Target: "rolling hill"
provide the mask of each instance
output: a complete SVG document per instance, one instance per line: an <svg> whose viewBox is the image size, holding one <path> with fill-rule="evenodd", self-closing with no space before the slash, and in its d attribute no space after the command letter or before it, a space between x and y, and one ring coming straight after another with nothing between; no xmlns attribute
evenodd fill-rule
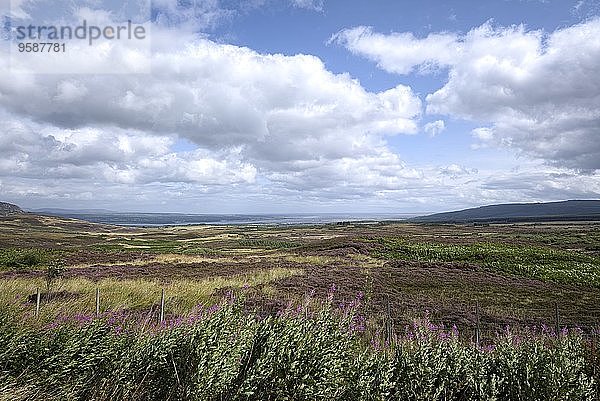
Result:
<svg viewBox="0 0 600 401"><path fill-rule="evenodd" d="M422 216L410 219L413 222L436 223L458 223L481 222L508 222L531 221L566 221L573 220L577 221L590 220L600 220L600 200L570 200L566 201L541 203L525 203L503 204L485 206L457 211L433 214L426 216Z"/></svg>
<svg viewBox="0 0 600 401"><path fill-rule="evenodd" d="M24 212L21 208L16 205L4 202L0 202L0 216L6 216L18 214L23 214Z"/></svg>

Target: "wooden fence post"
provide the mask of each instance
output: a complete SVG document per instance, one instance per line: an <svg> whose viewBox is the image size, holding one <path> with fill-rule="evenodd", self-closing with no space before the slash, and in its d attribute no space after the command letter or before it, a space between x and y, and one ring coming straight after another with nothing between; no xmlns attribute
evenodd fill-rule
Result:
<svg viewBox="0 0 600 401"><path fill-rule="evenodd" d="M40 308L41 298L40 288L38 287L36 290L36 303L35 316L36 318L39 317Z"/></svg>
<svg viewBox="0 0 600 401"><path fill-rule="evenodd" d="M554 303L555 309L555 332L557 337L561 336L560 335L560 327L559 314L558 303L556 302Z"/></svg>
<svg viewBox="0 0 600 401"><path fill-rule="evenodd" d="M476 346L479 347L480 343L480 318L479 303L480 302L476 301L476 306L475 304L476 310L475 309L476 315Z"/></svg>
<svg viewBox="0 0 600 401"><path fill-rule="evenodd" d="M100 313L100 290L98 286L96 289L95 297L96 313L96 317L99 317Z"/></svg>
<svg viewBox="0 0 600 401"><path fill-rule="evenodd" d="M160 312L160 316L159 320L161 324L164 320L164 308L165 296L165 292L164 287L161 292Z"/></svg>
<svg viewBox="0 0 600 401"><path fill-rule="evenodd" d="M387 303L386 308L386 339L388 343L389 344L393 343L392 342L394 330L393 324L393 320L391 314L391 307L390 305L389 294L386 298Z"/></svg>

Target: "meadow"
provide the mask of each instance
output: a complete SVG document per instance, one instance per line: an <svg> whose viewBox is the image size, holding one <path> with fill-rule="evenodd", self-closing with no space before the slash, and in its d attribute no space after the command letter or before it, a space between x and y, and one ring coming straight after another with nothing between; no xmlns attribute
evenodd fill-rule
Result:
<svg viewBox="0 0 600 401"><path fill-rule="evenodd" d="M127 228L30 215L16 215L0 219L0 399L265 400L337 399L342 400L596 400L600 395L597 345L600 316L600 224L570 223L471 225L436 225L397 223L343 223L312 226L197 226L150 228ZM95 291L100 293L100 312L95 314ZM35 314L37 289L41 292L39 315ZM160 319L161 294L164 289L164 321Z"/></svg>

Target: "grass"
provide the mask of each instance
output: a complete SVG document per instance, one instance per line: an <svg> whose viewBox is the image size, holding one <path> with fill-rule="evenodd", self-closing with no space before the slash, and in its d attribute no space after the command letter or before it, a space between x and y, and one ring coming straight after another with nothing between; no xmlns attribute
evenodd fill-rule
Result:
<svg viewBox="0 0 600 401"><path fill-rule="evenodd" d="M95 289L99 288L101 296L101 310L129 310L147 313L159 304L161 290L165 288L166 298L165 308L168 314L185 315L199 304L207 305L212 304L220 298L219 289L263 286L290 276L301 274L299 269L275 268L255 272L251 274L223 277L213 277L202 280L176 279L165 283L158 280L131 279L104 279L97 282L83 278L62 279L54 285L53 291L67 295L58 297L53 301L43 303L39 320L42 325L60 316L71 316L82 313L87 314L95 310ZM7 304L18 299L24 308L29 308L29 313L33 311L34 305L25 303L27 296L35 294L36 288L45 288L44 279L26 279L15 278L0 281L0 302Z"/></svg>
<svg viewBox="0 0 600 401"><path fill-rule="evenodd" d="M94 245L94 248L99 250L110 251L136 250L157 253L174 253L191 254L208 255L218 253L215 250L201 246L197 243L163 239L124 238L116 238Z"/></svg>
<svg viewBox="0 0 600 401"><path fill-rule="evenodd" d="M238 241L239 246L243 248L264 249L283 249L294 248L300 245L294 242L277 240L265 239L243 239Z"/></svg>
<svg viewBox="0 0 600 401"><path fill-rule="evenodd" d="M408 242L402 239L386 238L379 240L381 248L374 253L379 257L389 259L434 262L472 263L494 271L567 284L582 284L600 287L600 257L580 252L534 246L520 246L508 244L496 243L455 244L421 243Z"/></svg>

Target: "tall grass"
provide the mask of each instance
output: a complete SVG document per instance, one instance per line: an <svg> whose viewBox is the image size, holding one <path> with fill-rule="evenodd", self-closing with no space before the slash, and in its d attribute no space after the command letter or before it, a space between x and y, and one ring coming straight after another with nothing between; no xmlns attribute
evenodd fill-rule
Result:
<svg viewBox="0 0 600 401"><path fill-rule="evenodd" d="M230 288L240 288L244 286L267 286L271 283L293 275L302 274L302 270L286 268L274 268L254 271L252 273L227 276L217 276L199 280L182 278L164 282L159 280L137 279L118 279L108 278L97 281L85 278L71 278L58 280L53 288L56 298L42 303L40 321L45 322L51 321L58 316L72 316L76 314L85 314L95 310L95 291L97 287L100 291L101 311L114 310L129 310L146 311L157 306L160 299L161 290L165 288L166 298L166 309L169 314L180 315L186 314L198 304L213 304L222 297L217 289ZM23 306L33 310L32 303L27 304L25 298L28 294L31 302L37 288L44 288L45 284L44 279L18 278L0 280L0 305L18 301Z"/></svg>
<svg viewBox="0 0 600 401"><path fill-rule="evenodd" d="M403 335L386 341L356 326L356 315L351 309L340 313L328 303L316 312L291 308L276 316L262 318L243 312L242 303L229 300L208 309L197 309L192 315L159 325L142 325L131 320L110 318L66 321L57 326L42 328L27 324L9 308L3 308L0 314L0 384L0 393L5 398L59 400L79 399L178 400L553 400L598 400L598 387L593 375L594 361L590 358L586 343L577 332L566 332L560 337L547 333L519 337L508 333L499 334L494 344L481 348L460 340L455 330L436 327L426 321L418 322Z"/></svg>

